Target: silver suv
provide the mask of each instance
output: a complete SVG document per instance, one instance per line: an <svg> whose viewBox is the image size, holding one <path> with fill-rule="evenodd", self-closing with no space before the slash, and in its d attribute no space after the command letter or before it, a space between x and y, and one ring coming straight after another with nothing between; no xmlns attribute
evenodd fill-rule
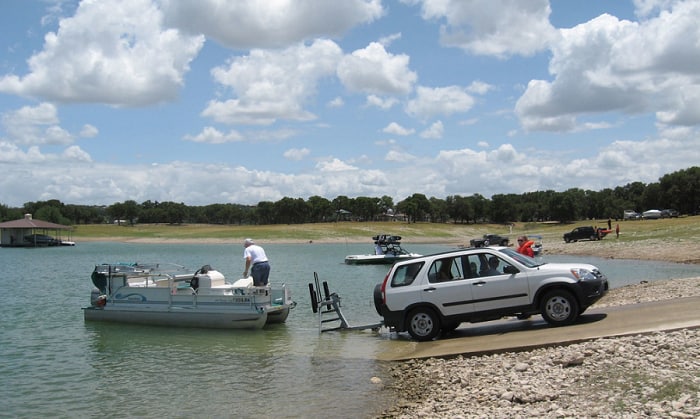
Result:
<svg viewBox="0 0 700 419"><path fill-rule="evenodd" d="M483 247L457 250L420 257L395 263L382 283L374 288L374 303L377 311L384 319L384 325L397 332L408 331L413 338L420 341L433 340L441 332L446 333L454 330L463 322L479 322L499 319L505 316L516 316L523 319L538 313L551 325L558 326L571 324L590 306L606 294L608 287L607 277L594 266L586 264L541 263L506 247Z"/></svg>

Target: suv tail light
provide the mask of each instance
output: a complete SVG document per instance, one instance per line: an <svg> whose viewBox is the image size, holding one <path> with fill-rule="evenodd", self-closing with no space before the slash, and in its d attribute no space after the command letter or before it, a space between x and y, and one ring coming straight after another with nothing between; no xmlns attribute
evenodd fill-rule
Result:
<svg viewBox="0 0 700 419"><path fill-rule="evenodd" d="M386 287L389 277L390 271L385 277L382 283L381 287L382 303L385 304L386 304Z"/></svg>

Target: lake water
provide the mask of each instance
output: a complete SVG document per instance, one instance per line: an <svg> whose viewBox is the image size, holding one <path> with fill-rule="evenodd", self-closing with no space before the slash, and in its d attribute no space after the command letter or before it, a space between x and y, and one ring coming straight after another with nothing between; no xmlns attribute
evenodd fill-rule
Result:
<svg viewBox="0 0 700 419"><path fill-rule="evenodd" d="M208 264L235 280L243 270L242 245L205 244L134 244L97 242L68 247L34 249L0 248L0 306L3 310L0 329L0 417L36 417L46 415L62 417L264 417L273 416L296 417L369 417L392 404L393 396L371 381L372 376L387 380L385 364L374 360L380 352L401 350L416 343L383 330L318 333L318 316L312 313L308 288L314 272L342 297L343 312L352 325L374 324L380 320L372 305L372 289L387 273L388 266L351 266L343 264L344 255L371 252L371 244L326 244L264 245L272 264L271 282L287 282L298 305L285 323L257 331L192 330L84 322L81 308L87 306L92 285L89 278L95 264L111 262L173 262L193 268ZM565 256L546 256L547 261L587 261L600 267L615 287L646 280L700 276L700 266ZM440 245L409 245L408 250L424 254L450 249Z"/></svg>

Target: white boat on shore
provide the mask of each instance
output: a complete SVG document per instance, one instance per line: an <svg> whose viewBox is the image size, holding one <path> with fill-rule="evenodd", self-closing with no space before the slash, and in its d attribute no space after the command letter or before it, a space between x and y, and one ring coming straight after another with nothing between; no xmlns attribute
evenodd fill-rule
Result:
<svg viewBox="0 0 700 419"><path fill-rule="evenodd" d="M261 329L267 324L285 322L291 309L296 306L286 285L253 286L251 277L237 280L234 284L227 282L223 274L207 265L194 272L189 271L182 266L171 264L97 264L92 274L92 281L95 286L91 294L91 305L83 309L85 321L103 321L167 326L228 329Z"/></svg>
<svg viewBox="0 0 700 419"><path fill-rule="evenodd" d="M392 264L397 261L422 256L419 254L409 252L402 248L400 242L403 237L383 234L372 237L374 241L375 250L374 254L356 255L349 255L345 257L345 264Z"/></svg>

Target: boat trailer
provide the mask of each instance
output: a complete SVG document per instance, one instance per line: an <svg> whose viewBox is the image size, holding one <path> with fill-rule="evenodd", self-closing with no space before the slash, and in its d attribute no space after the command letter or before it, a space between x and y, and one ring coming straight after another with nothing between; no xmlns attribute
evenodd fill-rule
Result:
<svg viewBox="0 0 700 419"><path fill-rule="evenodd" d="M323 295L319 283L318 273L314 272L314 283L308 283L310 293L312 309L313 313L319 314L319 333L338 330L360 330L371 329L376 332L383 326L383 322L373 324L357 326L351 326L341 311L341 299L336 292L330 293L327 281L322 281ZM333 322L337 322L335 327L324 327L324 325Z"/></svg>

